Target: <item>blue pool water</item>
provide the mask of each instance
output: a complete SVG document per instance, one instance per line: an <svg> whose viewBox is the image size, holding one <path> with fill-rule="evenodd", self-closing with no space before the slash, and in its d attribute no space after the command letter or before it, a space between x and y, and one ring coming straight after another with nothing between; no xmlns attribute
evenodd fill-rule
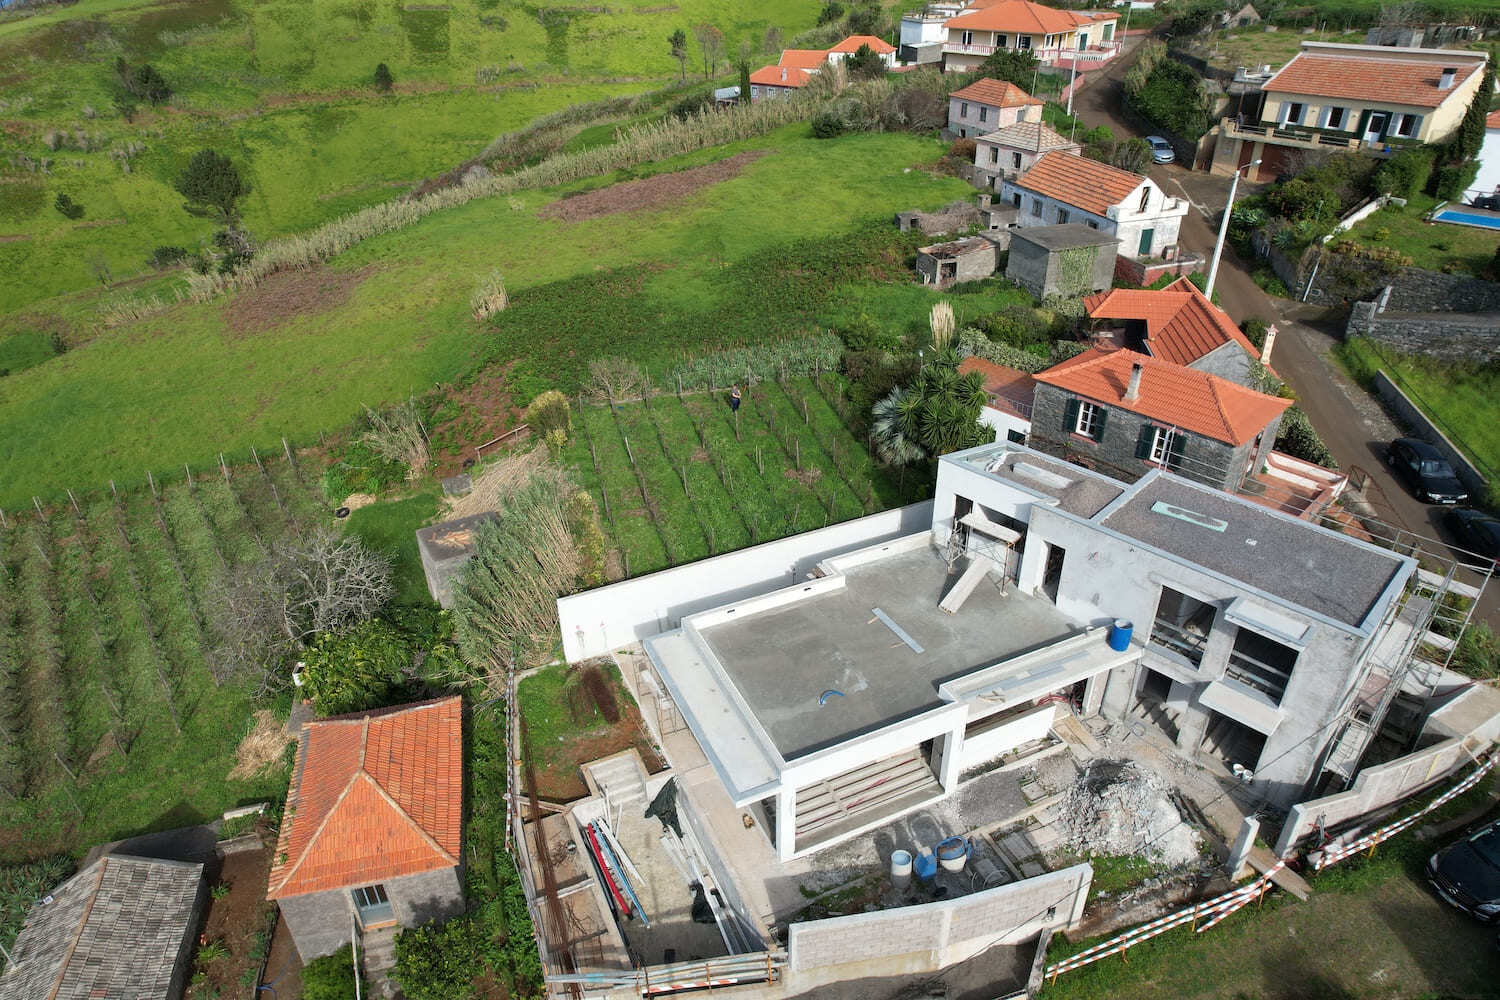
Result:
<svg viewBox="0 0 1500 1000"><path fill-rule="evenodd" d="M1451 209L1444 209L1433 216L1434 221L1438 221L1475 226L1493 229L1500 229L1500 215L1482 214Z"/></svg>

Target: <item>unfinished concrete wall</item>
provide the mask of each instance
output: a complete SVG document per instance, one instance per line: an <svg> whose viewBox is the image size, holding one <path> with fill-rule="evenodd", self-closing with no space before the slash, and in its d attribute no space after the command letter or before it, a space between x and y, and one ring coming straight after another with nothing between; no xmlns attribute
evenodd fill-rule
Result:
<svg viewBox="0 0 1500 1000"><path fill-rule="evenodd" d="M335 952L350 941L353 925L353 901L350 889L340 889L283 898L277 903L303 962ZM435 919L444 919L463 911L464 903L460 868L455 867L388 880L383 883L392 905L395 920L401 927L416 927Z"/></svg>
<svg viewBox="0 0 1500 1000"><path fill-rule="evenodd" d="M770 542L559 599L558 608L565 655L570 662L607 653L647 637L676 628L684 616L783 588L801 579L825 558L927 529L931 521L932 502L927 501Z"/></svg>
<svg viewBox="0 0 1500 1000"><path fill-rule="evenodd" d="M1316 828L1333 829L1400 801L1426 787L1442 780L1473 760L1462 739L1454 738L1389 762L1365 768L1359 772L1354 785L1346 791L1300 803L1292 807L1276 844L1276 855L1285 857L1300 846L1311 836Z"/></svg>
<svg viewBox="0 0 1500 1000"><path fill-rule="evenodd" d="M993 945L1017 944L1045 930L1071 927L1080 919L1092 879L1092 866L1082 864L956 899L789 925L786 990L789 994L839 980L936 971L970 958Z"/></svg>

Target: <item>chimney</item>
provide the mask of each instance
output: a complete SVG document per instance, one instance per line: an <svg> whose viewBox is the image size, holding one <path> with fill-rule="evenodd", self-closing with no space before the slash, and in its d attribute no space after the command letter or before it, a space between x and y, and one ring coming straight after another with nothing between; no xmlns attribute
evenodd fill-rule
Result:
<svg viewBox="0 0 1500 1000"><path fill-rule="evenodd" d="M1457 72L1456 68L1449 67L1443 69L1441 73L1438 85L1440 90L1447 90L1452 86Z"/></svg>
<svg viewBox="0 0 1500 1000"><path fill-rule="evenodd" d="M1262 352L1260 359L1260 363L1265 366L1269 366L1274 344L1277 334L1277 330L1274 325L1270 325L1266 329Z"/></svg>
<svg viewBox="0 0 1500 1000"><path fill-rule="evenodd" d="M1143 365L1139 363L1133 364L1130 378L1128 386L1123 399L1128 402L1136 401L1139 398L1141 382L1143 373Z"/></svg>
<svg viewBox="0 0 1500 1000"><path fill-rule="evenodd" d="M781 79L783 83L787 81L787 70L784 66L781 69Z"/></svg>

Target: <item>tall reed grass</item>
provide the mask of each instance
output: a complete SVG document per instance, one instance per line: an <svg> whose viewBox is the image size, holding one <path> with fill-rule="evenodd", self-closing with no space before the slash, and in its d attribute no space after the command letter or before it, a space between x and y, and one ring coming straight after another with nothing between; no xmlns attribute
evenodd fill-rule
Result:
<svg viewBox="0 0 1500 1000"><path fill-rule="evenodd" d="M674 117L629 128L612 144L558 155L511 173L495 176L471 171L461 183L420 196L399 199L366 208L332 220L312 231L275 240L264 245L249 262L227 274L188 274L189 298L199 303L230 291L253 287L278 271L311 268L371 237L399 230L441 210L486 197L548 187L762 135L784 125L806 118L811 107L805 100L790 98L718 110L707 110L681 118Z"/></svg>

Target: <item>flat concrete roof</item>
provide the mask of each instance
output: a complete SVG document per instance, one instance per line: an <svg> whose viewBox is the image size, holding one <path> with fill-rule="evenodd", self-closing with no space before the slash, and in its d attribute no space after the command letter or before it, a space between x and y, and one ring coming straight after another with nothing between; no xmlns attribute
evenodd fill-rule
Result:
<svg viewBox="0 0 1500 1000"><path fill-rule="evenodd" d="M1101 246L1119 243L1119 237L1078 223L1068 223L1057 225L1019 228L1011 231L1012 240L1020 239L1051 251L1092 246Z"/></svg>
<svg viewBox="0 0 1500 1000"><path fill-rule="evenodd" d="M1405 563L1402 557L1314 525L1278 514L1256 504L1175 477L1157 476L1144 480L1132 496L1102 519L1102 525L1160 550L1347 625L1359 627Z"/></svg>
<svg viewBox="0 0 1500 1000"><path fill-rule="evenodd" d="M1057 508L1080 517L1091 518L1124 493L1126 487L1117 481L1033 450L1020 448L1013 444L997 444L986 449L972 451L952 461L972 467L1036 494L1057 499Z"/></svg>
<svg viewBox="0 0 1500 1000"><path fill-rule="evenodd" d="M420 549L436 562L459 557L465 557L474 551L474 535L479 525L497 516L494 512L485 512L428 526L417 530L416 534Z"/></svg>
<svg viewBox="0 0 1500 1000"><path fill-rule="evenodd" d="M848 569L844 587L731 621L699 628L702 637L783 758L790 760L948 703L937 691L942 682L1053 642L1078 631L1050 602L1011 591L1003 596L992 578L981 583L956 614L949 615L937 606L966 564L950 577L942 555L929 545ZM874 614L879 608L924 650L918 654ZM819 700L828 691L839 691L820 705Z"/></svg>

